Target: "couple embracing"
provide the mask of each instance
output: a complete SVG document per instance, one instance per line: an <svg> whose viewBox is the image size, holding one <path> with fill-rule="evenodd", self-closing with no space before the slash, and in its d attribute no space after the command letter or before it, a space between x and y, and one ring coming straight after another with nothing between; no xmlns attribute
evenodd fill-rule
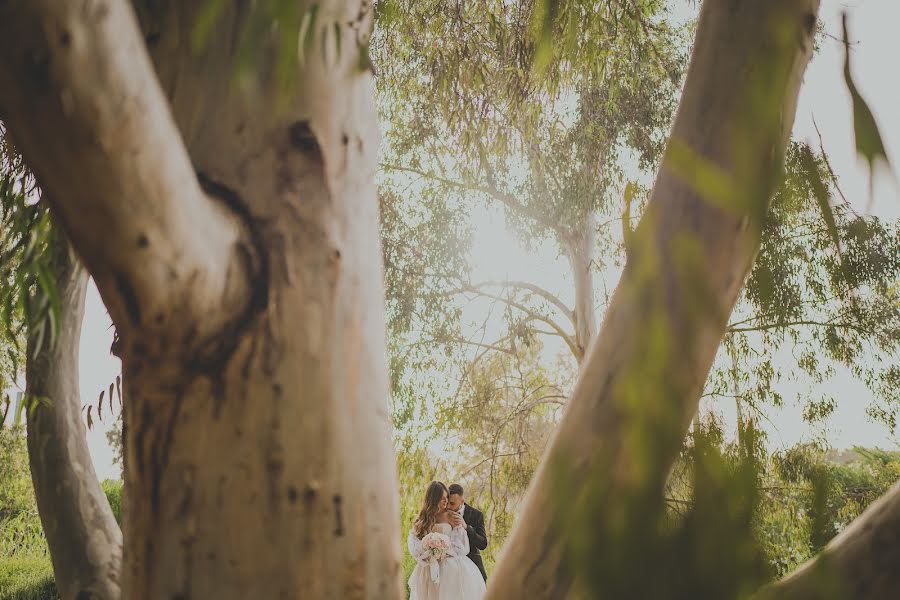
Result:
<svg viewBox="0 0 900 600"><path fill-rule="evenodd" d="M486 575L480 552L488 546L483 513L465 503L463 487L453 483L449 488L439 481L433 481L427 488L423 505L408 537L408 547L417 564L409 581L411 595L409 600L480 600L486 592Z"/></svg>

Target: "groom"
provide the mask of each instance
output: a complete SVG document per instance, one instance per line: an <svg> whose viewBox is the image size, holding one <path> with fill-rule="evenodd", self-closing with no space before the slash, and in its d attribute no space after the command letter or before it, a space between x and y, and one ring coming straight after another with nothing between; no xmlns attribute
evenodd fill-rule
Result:
<svg viewBox="0 0 900 600"><path fill-rule="evenodd" d="M483 513L477 509L465 503L463 486L455 483L449 486L448 507L451 511L451 526L465 525L469 539L470 551L467 557L473 561L486 581L486 573L480 552L487 547L487 538Z"/></svg>

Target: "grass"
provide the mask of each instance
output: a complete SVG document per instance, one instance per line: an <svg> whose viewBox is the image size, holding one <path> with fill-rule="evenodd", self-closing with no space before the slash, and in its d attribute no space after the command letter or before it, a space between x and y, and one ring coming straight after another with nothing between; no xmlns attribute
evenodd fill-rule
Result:
<svg viewBox="0 0 900 600"><path fill-rule="evenodd" d="M54 581L51 560L47 557L13 557L0 559L0 600L58 600L58 595Z"/></svg>

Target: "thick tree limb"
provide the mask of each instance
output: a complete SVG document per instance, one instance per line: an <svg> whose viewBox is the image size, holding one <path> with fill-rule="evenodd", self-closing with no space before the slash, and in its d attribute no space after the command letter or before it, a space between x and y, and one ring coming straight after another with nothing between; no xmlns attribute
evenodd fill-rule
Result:
<svg viewBox="0 0 900 600"><path fill-rule="evenodd" d="M900 571L897 567L900 562L900 481L887 492L827 545L820 554L800 567L785 578L762 591L758 596L766 600L819 600L851 598L855 600L886 600L896 598L900 585Z"/></svg>
<svg viewBox="0 0 900 600"><path fill-rule="evenodd" d="M566 413L530 486L518 522L490 581L488 599L553 599L570 597L583 574L567 557L570 526L610 531L641 517L630 513L663 495L664 483L693 415L717 350L757 248L765 211L780 175L802 77L812 51L819 0L706 0L702 6L690 68L667 150L621 280L606 313L602 327L586 357ZM585 597L603 596L603 589L580 590ZM598 552L617 552L600 541L593 548ZM647 565L647 577L653 577L653 565Z"/></svg>
<svg viewBox="0 0 900 600"><path fill-rule="evenodd" d="M29 337L26 371L28 395L36 405L27 418L30 467L39 513L52 558L56 584L62 598L96 598L100 600L117 600L120 596L120 579L122 556L122 534L95 473L87 443L85 427L82 421L78 378L80 338L88 274L70 255L69 247L62 239L56 239L52 264L61 304L56 345L36 350L34 336Z"/></svg>
<svg viewBox="0 0 900 600"><path fill-rule="evenodd" d="M197 340L187 351L192 352L247 311L256 257L246 225L223 198L213 200L203 192L148 57L130 3L125 0L86 1L14 0L0 5L0 114L93 277L120 332L130 339L129 331L140 331L149 354L174 335Z"/></svg>

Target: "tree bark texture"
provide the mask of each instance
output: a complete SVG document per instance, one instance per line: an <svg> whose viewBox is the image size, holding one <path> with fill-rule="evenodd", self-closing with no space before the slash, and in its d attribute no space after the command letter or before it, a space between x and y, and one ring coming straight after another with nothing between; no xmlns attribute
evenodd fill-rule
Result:
<svg viewBox="0 0 900 600"><path fill-rule="evenodd" d="M644 215L630 243L626 267L597 337L585 357L569 406L532 481L517 522L489 582L488 599L552 599L570 597L579 574L567 569L568 514L590 497L591 518L615 520L659 494L690 423L731 312L756 253L762 219L783 167L783 156L793 122L802 76L812 51L818 0L706 0L702 6L690 67L668 146Z"/></svg>
<svg viewBox="0 0 900 600"><path fill-rule="evenodd" d="M3 63L0 67L0 109L45 190L69 184L66 173L79 172L78 186L97 190L93 199L59 195L54 208L96 280L119 332L125 389L125 488L123 596L129 598L396 598L401 596L396 483L387 395L381 256L374 182L378 139L371 72L363 59L373 16L370 3L335 0L316 4L307 57L290 88L278 85L277 42L266 3L226 3L205 46L198 49L191 36L204 0L136 2L142 33L130 5L122 0L7 2L0 11ZM234 84L246 32L262 31L249 85ZM47 121L60 129L51 137L42 129ZM30 58L41 56L38 82ZM119 163L101 172L91 166L105 162ZM97 210L80 222L85 205Z"/></svg>
<svg viewBox="0 0 900 600"><path fill-rule="evenodd" d="M26 376L27 395L34 404L27 417L27 438L31 473L42 526L51 554L57 588L62 599L93 598L100 600L117 600L120 596L120 571L122 556L122 534L97 478L88 448L79 390L79 347L88 274L72 255L64 239L57 239L53 249L52 266L60 299L60 310L57 338L52 346L45 344L37 353L33 336L29 336Z"/></svg>

